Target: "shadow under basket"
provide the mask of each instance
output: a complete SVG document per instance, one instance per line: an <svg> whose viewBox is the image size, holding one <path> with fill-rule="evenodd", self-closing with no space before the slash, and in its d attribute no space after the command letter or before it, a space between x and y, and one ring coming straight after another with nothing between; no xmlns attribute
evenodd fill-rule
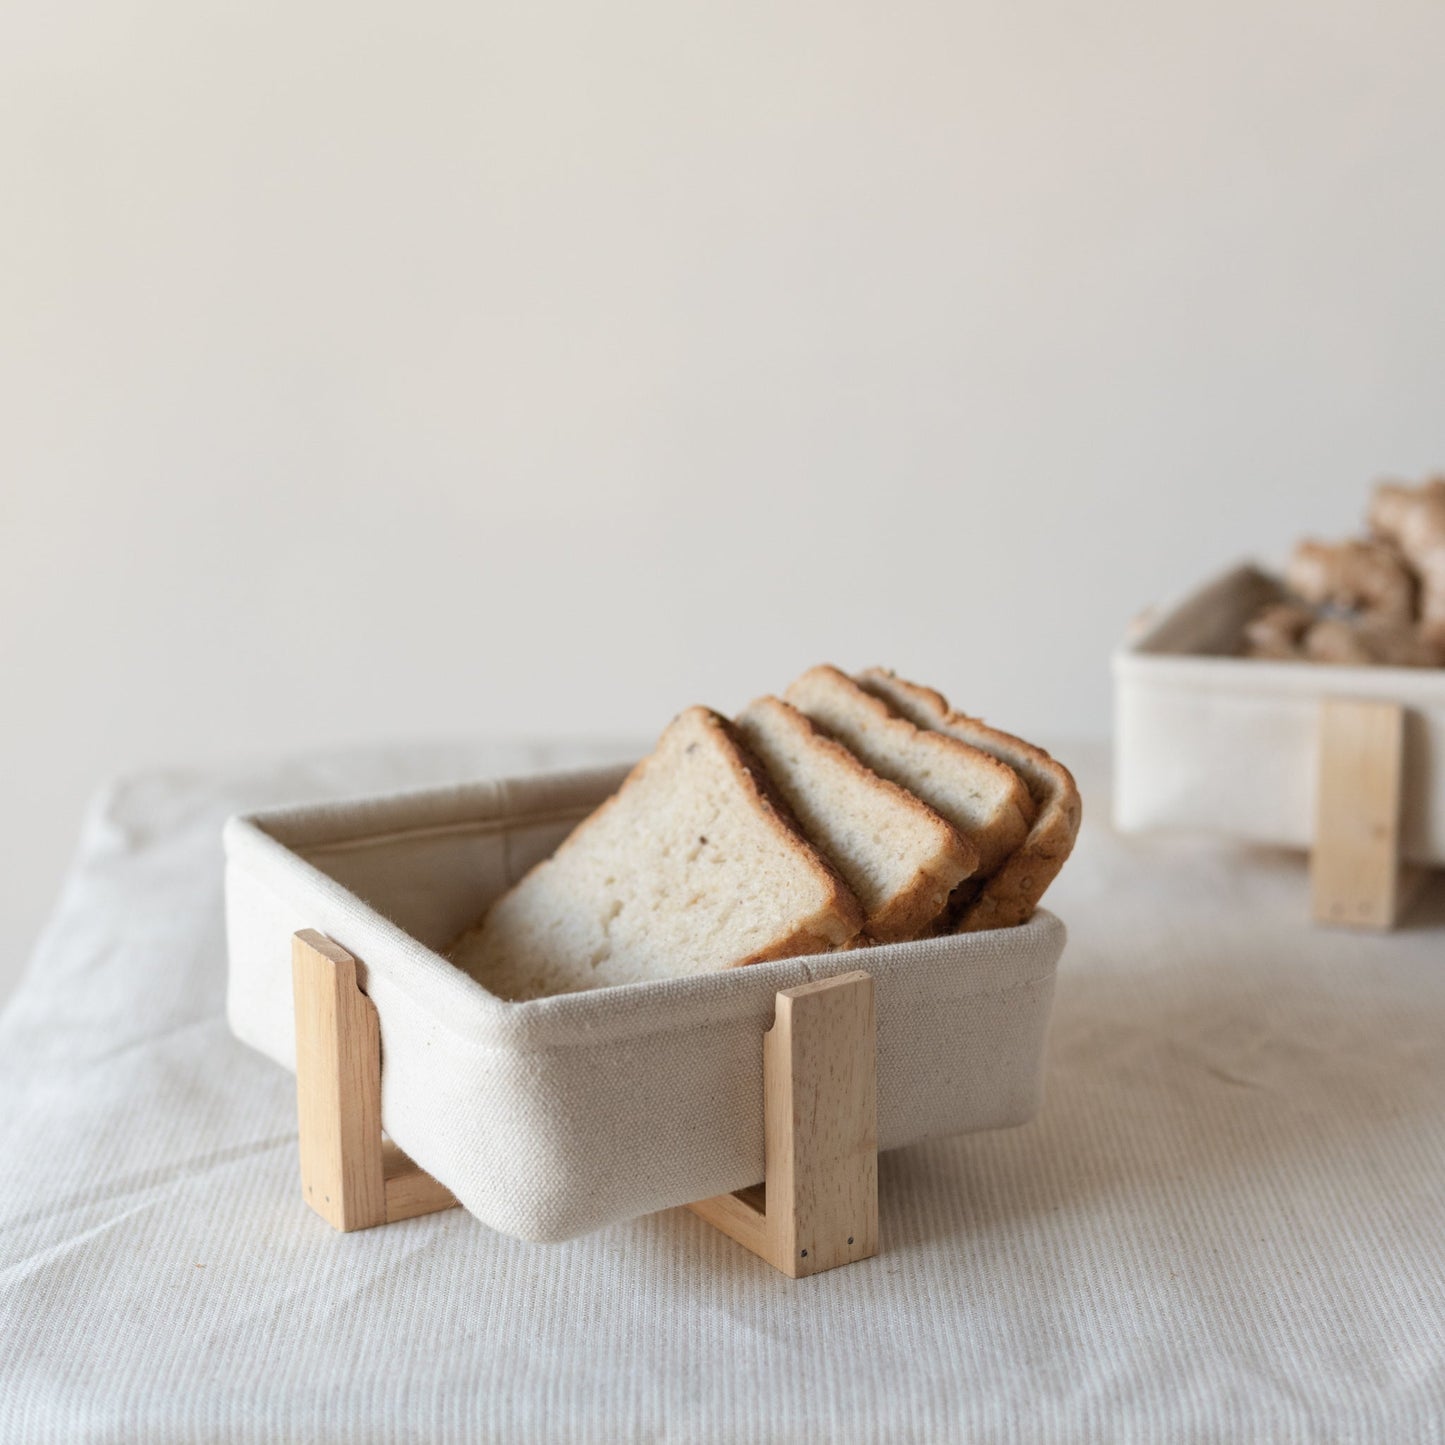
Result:
<svg viewBox="0 0 1445 1445"><path fill-rule="evenodd" d="M457 1202L490 1227L525 1240L556 1241L670 1206L687 1205L789 1273L806 1273L870 1253L868 1192L876 1189L874 1149L1027 1122L1039 1105L1044 1044L1064 926L1044 909L1018 928L867 948L517 1003L500 1001L439 952L620 784L625 768L496 781L234 818L225 827L229 1021L237 1036L287 1068L297 1068L298 1032L322 1051L303 1067L302 1112L318 1080L324 1107L308 1127L328 1180L349 1160L366 1173L358 1218L373 1224ZM845 1203L815 1227L797 1201L821 1193ZM791 1119L827 1119L827 1128L792 1130ZM321 1013L294 1000L319 987Z"/></svg>

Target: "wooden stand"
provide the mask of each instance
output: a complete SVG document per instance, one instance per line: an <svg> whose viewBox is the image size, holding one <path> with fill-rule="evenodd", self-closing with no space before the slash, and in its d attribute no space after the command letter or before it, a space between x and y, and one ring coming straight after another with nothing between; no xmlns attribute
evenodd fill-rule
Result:
<svg viewBox="0 0 1445 1445"><path fill-rule="evenodd" d="M807 1276L875 1255L878 1241L874 990L870 974L856 972L777 993L774 1026L764 1035L765 1183L693 1203L686 1207L791 1278Z"/></svg>
<svg viewBox="0 0 1445 1445"><path fill-rule="evenodd" d="M456 1206L456 1198L381 1134L381 1062L379 1025L375 1007L359 987L354 957L320 934L308 929L293 936L293 990L295 1013L300 1164L303 1198L338 1231L360 1230Z"/></svg>
<svg viewBox="0 0 1445 1445"><path fill-rule="evenodd" d="M810 1275L875 1255L878 1236L874 1001L872 976L857 972L777 993L774 1025L764 1036L765 1184L688 1205L697 1214L792 1278ZM307 1203L339 1231L359 1230L453 1207L456 1198L381 1135L381 1041L375 1008L359 987L354 957L322 935L308 929L293 936L298 1111L302 1189Z"/></svg>
<svg viewBox="0 0 1445 1445"><path fill-rule="evenodd" d="M1316 825L1311 874L1313 918L1321 924L1380 930L1392 929L1404 902L1399 852L1404 716L1400 703L1335 697L1322 702L1319 729Z"/></svg>

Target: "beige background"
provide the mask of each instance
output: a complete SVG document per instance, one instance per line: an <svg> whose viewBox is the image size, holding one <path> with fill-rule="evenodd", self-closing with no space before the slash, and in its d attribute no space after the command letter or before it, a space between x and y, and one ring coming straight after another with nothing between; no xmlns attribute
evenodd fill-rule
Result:
<svg viewBox="0 0 1445 1445"><path fill-rule="evenodd" d="M894 662L1005 724L1049 738L1108 730L1108 648L1136 608L1245 551L1277 556L1297 532L1349 528L1371 478L1443 465L1445 9L1429 3L745 6L292 6L67 1L0 10L0 826L0 995L9 985L51 901L88 792L115 772L394 737L651 733L693 699L731 708L817 659Z"/></svg>

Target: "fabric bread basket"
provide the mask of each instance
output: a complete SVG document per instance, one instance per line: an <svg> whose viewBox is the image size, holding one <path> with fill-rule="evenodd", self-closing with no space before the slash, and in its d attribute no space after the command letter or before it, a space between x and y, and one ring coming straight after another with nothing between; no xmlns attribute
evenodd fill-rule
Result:
<svg viewBox="0 0 1445 1445"><path fill-rule="evenodd" d="M381 1024L383 1125L395 1142L485 1224L531 1241L559 1241L641 1214L745 1187L763 1178L762 1035L773 1021L775 991L862 968L874 976L876 990L879 1147L888 1150L931 1137L1025 1123L1039 1108L1045 1036L1065 927L1042 908L1022 927L874 947L518 1003L502 1002L438 952L619 785L627 769L611 768L472 783L455 788L236 816L225 827L229 1022L238 1038L294 1070L291 936L305 927L319 930L354 955Z"/></svg>
<svg viewBox="0 0 1445 1445"><path fill-rule="evenodd" d="M1115 652L1115 821L1121 831L1183 827L1216 832L1254 842L1309 849L1314 834L1320 704L1331 698L1382 699L1401 703L1405 710L1401 853L1414 863L1445 865L1445 670L1265 661L1238 656L1245 624L1264 604L1281 598L1281 585L1257 566L1244 564L1219 576L1173 605L1155 610L1138 633Z"/></svg>

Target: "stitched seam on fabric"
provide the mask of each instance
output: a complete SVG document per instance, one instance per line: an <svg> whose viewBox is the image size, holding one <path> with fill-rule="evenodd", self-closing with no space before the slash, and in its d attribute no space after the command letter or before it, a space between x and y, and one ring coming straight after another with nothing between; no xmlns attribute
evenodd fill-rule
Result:
<svg viewBox="0 0 1445 1445"><path fill-rule="evenodd" d="M319 856L356 851L396 842L471 835L483 837L518 829L581 820L593 810L585 807L549 813L532 814L491 820L480 820L451 824L422 825L313 845L292 846L277 838L281 846L311 861Z"/></svg>
<svg viewBox="0 0 1445 1445"><path fill-rule="evenodd" d="M673 1028L656 1028L618 1032L609 1027L611 1019L596 1020L597 1037L586 1037L586 1025L579 1026L569 1020L559 1020L551 1024L562 1036L537 1045L519 1038L494 1040L480 1038L476 1032L452 1021L449 1016L432 1011L400 980L384 979L394 985L403 1000L432 1026L461 1041L470 1048L495 1053L541 1055L561 1050L670 1036L747 1018L756 1006L716 1011L707 1019ZM415 947L426 948L420 942L365 903L309 861L258 828L270 850L277 850L294 859L303 869L309 869L341 896L336 900L348 911L362 913L399 934ZM505 1026L516 1027L526 1023L511 1011L529 1007L532 1001L513 1003L498 999L434 950L426 949L433 957L486 994L490 1002L510 1016ZM1053 971L994 989L975 989L956 994L935 995L940 1001L996 996L1032 986L1052 976ZM295 907L291 888L281 891L273 878L263 879L247 868L251 880L288 906ZM832 957L836 955L815 956L811 963L800 960L781 960L776 962L801 963L805 971L804 981L815 980L811 969L817 966L817 957ZM654 982L617 986L606 991L615 997L618 990L656 988ZM284 875L288 885L300 882L293 877ZM362 956L361 962L371 971L372 965ZM796 983L780 984L778 988L796 987ZM761 964L753 967L764 968L773 965ZM852 959L859 951L849 951Z"/></svg>

